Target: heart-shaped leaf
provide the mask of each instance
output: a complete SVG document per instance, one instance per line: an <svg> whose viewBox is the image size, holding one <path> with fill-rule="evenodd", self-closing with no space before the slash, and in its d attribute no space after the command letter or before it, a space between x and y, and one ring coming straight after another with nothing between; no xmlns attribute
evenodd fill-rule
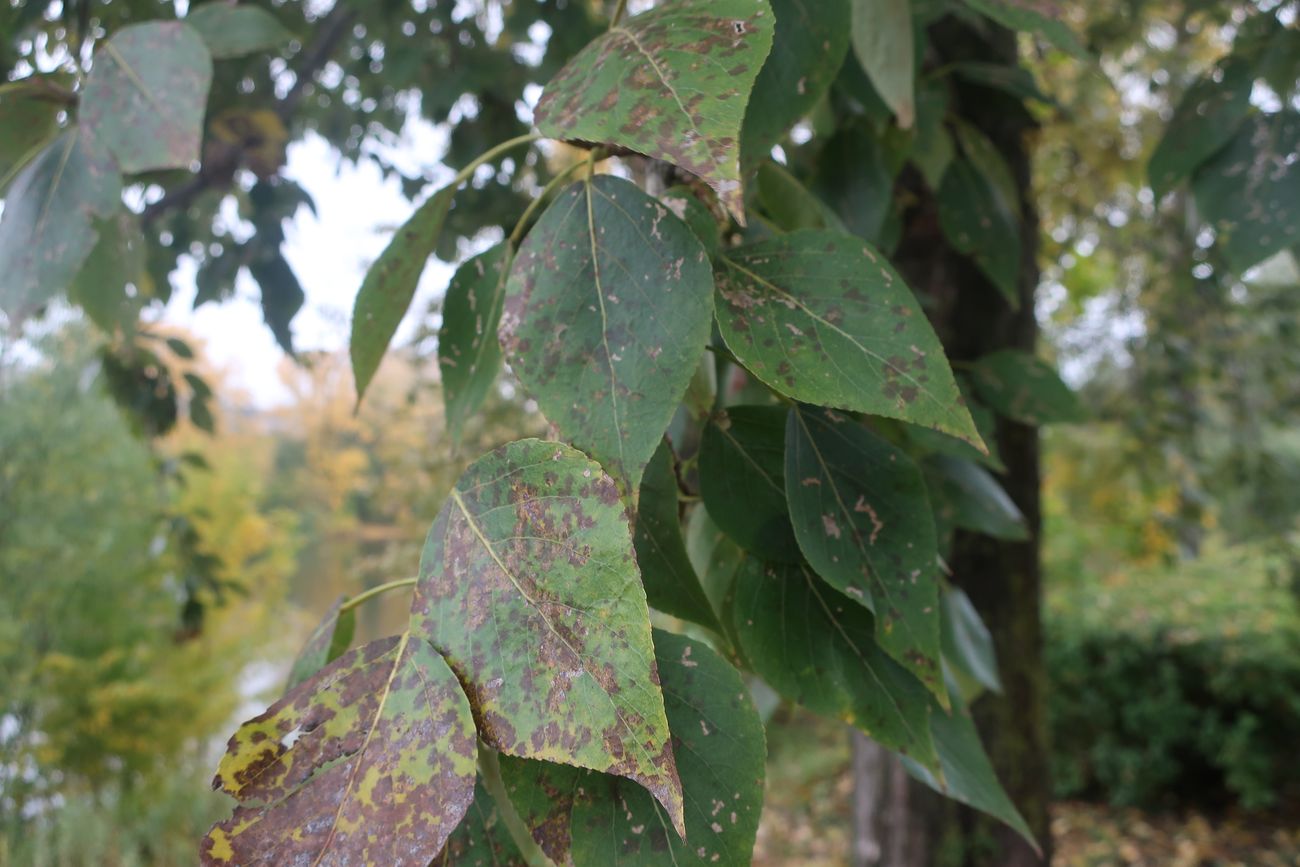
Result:
<svg viewBox="0 0 1300 867"><path fill-rule="evenodd" d="M846 721L885 746L937 770L938 760L930 734L930 711L933 701L922 684L885 654L874 642L872 616L865 608L826 586L807 566L766 564L751 557L737 571L730 604L730 617L744 657L754 671L781 694L818 714Z"/></svg>
<svg viewBox="0 0 1300 867"><path fill-rule="evenodd" d="M536 126L544 135L561 139L610 144L675 164L707 181L741 224L745 220L739 165L739 140L749 94L772 44L773 15L766 0L682 0L664 4L617 24L574 57L548 84L535 111Z"/></svg>
<svg viewBox="0 0 1300 867"><path fill-rule="evenodd" d="M809 563L824 580L875 613L875 639L882 649L914 674L943 701L948 697L941 670L936 536L923 473L908 456L855 421L827 410L798 407L790 409L786 437L786 489L793 526L800 546Z"/></svg>
<svg viewBox="0 0 1300 867"><path fill-rule="evenodd" d="M213 784L243 801L230 818L214 826L200 846L203 865L346 863L427 867L464 816L473 798L477 749L470 707L454 675L428 642L414 635L374 641L341 657L240 728L231 739Z"/></svg>
<svg viewBox="0 0 1300 867"><path fill-rule="evenodd" d="M727 251L717 270L718 324L728 347L751 372L774 390L802 402L897 418L940 430L983 447L936 336L909 289L879 253L854 237L828 231L806 230Z"/></svg>
<svg viewBox="0 0 1300 867"><path fill-rule="evenodd" d="M633 551L631 533L617 484L594 462L567 445L525 439L507 445L473 463L462 476L428 534L412 611L412 629L439 648L467 688L483 740L506 755L541 759L622 775L646 787L664 806L679 832L682 826L682 798L653 657L648 610Z"/></svg>
<svg viewBox="0 0 1300 867"><path fill-rule="evenodd" d="M972 369L972 381L980 397L997 412L1008 418L1030 425L1080 421L1086 416L1077 396L1061 379L1052 366L1028 353L1012 350L1003 350L980 357Z"/></svg>
<svg viewBox="0 0 1300 867"><path fill-rule="evenodd" d="M489 393L501 367L501 350L497 333L511 260L509 243L503 242L465 262L453 276L444 300L438 340L438 353L448 432L454 441L459 440L465 422L476 413Z"/></svg>
<svg viewBox="0 0 1300 867"><path fill-rule="evenodd" d="M88 134L110 149L122 171L128 174L171 168L186 168L198 160L203 124L212 73L212 59L199 34L182 22L155 21L121 28L99 47L81 99L81 122Z"/></svg>
<svg viewBox="0 0 1300 867"><path fill-rule="evenodd" d="M514 371L564 438L600 461L627 491L634 490L688 386L708 339L712 313L712 278L706 252L689 228L664 206L626 181L608 175L573 184L547 209L520 248L509 279L499 333Z"/></svg>

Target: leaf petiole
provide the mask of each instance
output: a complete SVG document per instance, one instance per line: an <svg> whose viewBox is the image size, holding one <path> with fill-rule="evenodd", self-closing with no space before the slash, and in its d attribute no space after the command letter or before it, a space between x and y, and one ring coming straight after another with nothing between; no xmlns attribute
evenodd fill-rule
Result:
<svg viewBox="0 0 1300 867"><path fill-rule="evenodd" d="M388 592L392 590L415 585L419 579L413 577L388 582L369 589L343 602L339 608L339 613L351 610L370 599Z"/></svg>

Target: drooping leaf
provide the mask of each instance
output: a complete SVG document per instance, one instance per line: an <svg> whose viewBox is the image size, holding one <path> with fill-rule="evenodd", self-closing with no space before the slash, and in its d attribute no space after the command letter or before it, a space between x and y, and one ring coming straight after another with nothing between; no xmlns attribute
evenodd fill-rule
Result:
<svg viewBox="0 0 1300 867"><path fill-rule="evenodd" d="M355 634L355 614L352 608L344 610L341 605L348 600L346 596L340 596L312 632L293 663L285 688L287 692L313 676L348 650Z"/></svg>
<svg viewBox="0 0 1300 867"><path fill-rule="evenodd" d="M783 562L799 562L801 556L788 511L785 488L785 408L778 406L738 406L718 414L704 430L699 463L701 496L708 511L718 526L743 548L763 558Z"/></svg>
<svg viewBox="0 0 1300 867"><path fill-rule="evenodd" d="M671 615L715 630L719 629L716 618L687 554L679 516L678 486L671 447L664 439L647 466L640 487L634 536L635 551L649 605Z"/></svg>
<svg viewBox="0 0 1300 867"><path fill-rule="evenodd" d="M1017 832L1037 851L1039 847L1026 823L1004 790L981 743L978 732L968 711L961 705L959 697L954 696L951 716L935 706L930 717L930 725L942 772L942 778L908 757L903 757L904 766L912 776L944 795L985 813L1003 822Z"/></svg>
<svg viewBox="0 0 1300 867"><path fill-rule="evenodd" d="M1002 689L992 637L966 593L959 588L951 587L944 592L942 600L942 637L943 659L947 670L957 682L963 702L968 703L986 689L1000 693Z"/></svg>
<svg viewBox="0 0 1300 867"><path fill-rule="evenodd" d="M728 251L717 271L719 327L729 349L758 378L776 391L803 402L897 418L941 430L979 445L979 436L964 405L939 341L910 291L881 255L858 239L827 231L807 230Z"/></svg>
<svg viewBox="0 0 1300 867"><path fill-rule="evenodd" d="M712 309L712 278L706 252L689 228L665 207L627 181L608 175L572 184L546 211L520 248L508 282L499 335L513 369L548 418L570 442L592 455L629 491L635 489L691 379L709 337Z"/></svg>
<svg viewBox="0 0 1300 867"><path fill-rule="evenodd" d="M766 0L683 0L658 6L619 23L573 58L548 84L534 112L537 128L547 137L609 144L673 163L707 181L739 222L745 222L739 163L739 140L749 94L772 44L773 14Z"/></svg>
<svg viewBox="0 0 1300 867"><path fill-rule="evenodd" d="M686 816L686 840L679 839L659 807L643 790L622 779L535 761L502 760L502 776L512 801L537 842L554 862L579 867L629 867L633 865L749 865L764 793L765 751L763 726L739 672L701 642L656 629L654 641L668 718L680 764Z"/></svg>
<svg viewBox="0 0 1300 867"><path fill-rule="evenodd" d="M1197 170L1192 183L1197 204L1217 233L1216 241L1233 270L1240 273L1300 241L1300 172L1294 156L1300 152L1300 112L1285 110L1277 113L1252 117L1240 127L1230 142Z"/></svg>
<svg viewBox="0 0 1300 867"><path fill-rule="evenodd" d="M634 556L631 532L616 483L594 462L567 445L525 439L504 446L469 466L432 526L424 549L412 612L412 629L438 647L467 688L483 740L505 755L542 759L622 775L646 787L663 804L680 832L683 803L652 655L649 615Z"/></svg>
<svg viewBox="0 0 1300 867"><path fill-rule="evenodd" d="M1147 169L1149 181L1157 199L1161 198L1231 140L1250 111L1250 96L1254 77L1249 63L1242 60L1228 60L1219 71L1222 80L1216 81L1212 74L1198 80L1184 95L1149 160Z"/></svg>
<svg viewBox="0 0 1300 867"><path fill-rule="evenodd" d="M448 434L457 442L465 422L476 413L490 392L501 367L501 350L497 332L512 258L509 243L503 242L465 262L453 276L445 297L438 339L438 352Z"/></svg>
<svg viewBox="0 0 1300 867"><path fill-rule="evenodd" d="M966 159L975 167L997 194L1001 209L1018 219L1021 212L1019 193L1011 169L997 147L980 128L963 119L957 118L953 125L958 143Z"/></svg>
<svg viewBox="0 0 1300 867"><path fill-rule="evenodd" d="M13 327L55 296L70 286L99 239L94 220L112 217L121 206L121 180L110 157L75 127L62 133L23 168L8 191L0 224L0 305Z"/></svg>
<svg viewBox="0 0 1300 867"><path fill-rule="evenodd" d="M974 84L1002 91L1022 101L1032 100L1048 105L1057 106L1058 102L1041 91L1031 71L1021 66L975 61L957 61L948 65L952 73Z"/></svg>
<svg viewBox="0 0 1300 867"><path fill-rule="evenodd" d="M203 865L326 863L427 867L464 816L473 799L477 750L470 708L455 676L429 643L416 635L374 641L341 657L240 728L231 739L213 783L242 802L231 818L215 825L200 846Z"/></svg>
<svg viewBox="0 0 1300 867"><path fill-rule="evenodd" d="M677 186L664 192L659 199L665 206L688 225L703 246L711 260L716 257L721 243L720 230L717 220L709 210L694 194L689 187Z"/></svg>
<svg viewBox="0 0 1300 867"><path fill-rule="evenodd" d="M147 246L136 216L122 207L114 216L93 223L98 240L68 288L69 300L81 306L91 321L106 332L130 331L146 301L151 282L147 269ZM128 294L128 287L134 287L134 294Z"/></svg>
<svg viewBox="0 0 1300 867"><path fill-rule="evenodd" d="M837 216L844 230L874 245L878 244L893 201L894 176L886 160L886 155L878 137L855 125L841 128L831 137L822 150L813 189Z"/></svg>
<svg viewBox="0 0 1300 867"><path fill-rule="evenodd" d="M760 165L757 176L759 201L765 213L777 227L784 231L812 228L825 228L843 232L849 231L834 212L785 168L774 162L769 161Z"/></svg>
<svg viewBox="0 0 1300 867"><path fill-rule="evenodd" d="M198 429L209 434L214 434L216 430L216 419L212 411L210 402L207 398L192 397L188 406L190 422Z"/></svg>
<svg viewBox="0 0 1300 867"><path fill-rule="evenodd" d="M473 801L465 817L452 834L443 850L428 867L528 867L528 863L517 847L503 821L500 810L481 780L475 788Z"/></svg>
<svg viewBox="0 0 1300 867"><path fill-rule="evenodd" d="M1030 425L1041 425L1060 422L1075 422L1083 420L1085 413L1077 396L1060 378L1052 366L1028 353L1014 350L1002 350L982 357L972 367L971 379L979 396L996 411L1006 417Z"/></svg>
<svg viewBox="0 0 1300 867"><path fill-rule="evenodd" d="M772 47L753 87L741 134L742 160L747 168L766 159L773 148L797 121L809 113L835 80L849 47L850 35L850 0L771 0L776 23Z"/></svg>
<svg viewBox="0 0 1300 867"><path fill-rule="evenodd" d="M962 378L959 383L966 405L987 448L987 453L983 453L966 442L930 429L910 425L907 431L909 438L926 452L933 452L980 463L997 473L1005 473L1006 467L999 454L996 436L997 419L993 411L975 398L968 380Z"/></svg>
<svg viewBox="0 0 1300 867"><path fill-rule="evenodd" d="M351 330L350 355L359 404L412 301L428 259L432 255L448 213L456 188L449 186L439 190L423 203L397 231L388 245L366 274L355 301Z"/></svg>
<svg viewBox="0 0 1300 867"><path fill-rule="evenodd" d="M931 698L923 685L884 653L874 642L872 616L865 608L825 585L807 566L766 564L749 557L738 570L728 613L745 658L755 672L780 693L816 713L848 722L885 746L937 770L938 763L930 732Z"/></svg>
<svg viewBox="0 0 1300 867"><path fill-rule="evenodd" d="M955 527L1010 541L1023 541L1030 537L1024 516L999 483L985 469L970 461L938 455L927 460L927 474L937 523L941 537Z"/></svg>
<svg viewBox="0 0 1300 867"><path fill-rule="evenodd" d="M966 4L978 12L1009 29L1039 34L1055 47L1083 61L1090 61L1092 57L1063 19L1063 8L1054 0L965 0Z"/></svg>
<svg viewBox="0 0 1300 867"><path fill-rule="evenodd" d="M253 5L234 5L222 2L208 2L193 8L183 21L199 34L214 59L220 60L273 50L289 40L291 34L266 10Z"/></svg>
<svg viewBox="0 0 1300 867"><path fill-rule="evenodd" d="M941 190L945 175L955 156L955 146L952 136L945 123L949 99L947 90L939 81L927 80L917 86L917 121L914 142L910 157L922 174L931 190Z"/></svg>
<svg viewBox="0 0 1300 867"><path fill-rule="evenodd" d="M57 117L62 104L44 89L59 80L49 76L38 75L0 85L0 195L19 170L40 150L42 146L57 134Z"/></svg>
<svg viewBox="0 0 1300 867"><path fill-rule="evenodd" d="M878 93L895 115L899 128L910 129L915 119L914 79L915 75L915 43L910 0L853 0L852 21L852 42L855 53Z"/></svg>
<svg viewBox="0 0 1300 867"><path fill-rule="evenodd" d="M264 320L281 348L289 355L294 355L291 321L305 303L305 293L279 247L253 257L247 268L261 289L261 304Z"/></svg>
<svg viewBox="0 0 1300 867"><path fill-rule="evenodd" d="M709 515L706 507L701 503L694 508L688 521L686 541L689 557L714 612L721 612L726 598L731 589L735 574L745 557L744 551L724 532L719 528ZM724 619L722 624L725 629L728 625Z"/></svg>
<svg viewBox="0 0 1300 867"><path fill-rule="evenodd" d="M126 175L159 169L186 168L198 160L204 114L212 75L212 60L200 36L186 24L176 21L154 21L121 28L99 47L81 99L81 122L88 134L109 149Z"/></svg>
<svg viewBox="0 0 1300 867"><path fill-rule="evenodd" d="M875 642L944 701L947 695L941 671L936 538L925 482L919 467L904 453L853 420L827 410L797 407L789 410L786 434L786 492L795 533L804 556L822 579L875 613Z"/></svg>
<svg viewBox="0 0 1300 867"><path fill-rule="evenodd" d="M946 237L955 249L971 258L1013 308L1019 305L1020 242L1018 221L1013 213L1009 211L994 181L967 159L956 159L946 168L938 194L940 224Z"/></svg>

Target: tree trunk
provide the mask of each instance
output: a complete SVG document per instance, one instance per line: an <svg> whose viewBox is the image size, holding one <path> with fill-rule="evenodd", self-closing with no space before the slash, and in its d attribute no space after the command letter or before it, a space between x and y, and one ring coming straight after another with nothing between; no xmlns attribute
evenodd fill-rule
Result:
<svg viewBox="0 0 1300 867"><path fill-rule="evenodd" d="M1051 845L1048 808L1050 791L1045 719L1045 674L1042 660L1039 451L1037 430L1002 419L995 438L1008 472L999 480L1024 514L1032 537L1026 542L1012 543L958 531L949 560L955 582L967 592L992 632L1005 693L981 697L972 708L986 746L1001 780L1045 850L1042 858L1005 826L922 792L918 784L887 789L906 814L907 831L876 822L894 835L924 843L912 846L900 860L884 860L891 867L927 867L931 865L1026 867L1049 862ZM1037 261L1039 224L1030 188L1029 136L1035 124L1019 102L994 90L957 86L952 110L984 132L998 148L1017 181L1022 206L1019 308L1013 310L970 260L947 247L939 227L934 196L916 177L909 181L919 203L907 214L903 239L896 257L900 270L923 301L952 359L965 362L1005 347L1034 352L1037 335L1033 295L1039 276ZM1015 34L999 30L995 35L979 34L948 18L930 29L935 66L961 60L1016 63Z"/></svg>

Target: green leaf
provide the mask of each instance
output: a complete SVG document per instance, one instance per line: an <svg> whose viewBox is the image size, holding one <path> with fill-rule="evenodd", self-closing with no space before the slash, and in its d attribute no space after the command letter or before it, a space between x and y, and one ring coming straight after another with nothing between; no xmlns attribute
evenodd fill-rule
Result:
<svg viewBox="0 0 1300 867"><path fill-rule="evenodd" d="M788 511L785 489L785 408L778 406L738 406L719 413L704 430L699 460L700 486L703 502L717 525L743 548L766 559L797 563L801 557Z"/></svg>
<svg viewBox="0 0 1300 867"><path fill-rule="evenodd" d="M546 210L519 250L508 282L499 332L513 370L563 437L593 456L629 491L634 490L688 386L709 337L712 314L712 278L706 253L689 228L666 208L627 181L608 175L572 185Z"/></svg>
<svg viewBox="0 0 1300 867"><path fill-rule="evenodd" d="M940 226L948 240L957 251L970 257L1014 309L1019 307L1020 240L1018 220L1005 204L994 180L986 175L972 161L958 158L947 167L938 194Z"/></svg>
<svg viewBox="0 0 1300 867"><path fill-rule="evenodd" d="M759 166L758 173L758 198L763 210L775 225L783 231L791 231L808 228L827 228L842 232L848 231L837 215L787 170L775 162L769 161Z"/></svg>
<svg viewBox="0 0 1300 867"><path fill-rule="evenodd" d="M682 798L652 657L649 614L636 564L631 533L617 484L595 463L567 445L526 439L507 445L478 460L466 470L432 526L424 549L412 612L412 630L434 642L460 678L470 696L484 741L504 754L552 761L622 775L646 787L664 806L681 832Z"/></svg>
<svg viewBox="0 0 1300 867"><path fill-rule="evenodd" d="M679 840L662 812L643 790L615 777L572 771L547 763L502 759L502 776L512 801L539 845L554 862L580 867L609 867L613 865L749 865L762 806L765 765L765 741L762 723L739 672L703 643L660 630L654 630L655 652L681 775L686 815L686 840Z"/></svg>
<svg viewBox="0 0 1300 867"><path fill-rule="evenodd" d="M753 87L741 134L743 164L749 167L768 158L774 145L778 144L792 126L811 111L835 80L849 47L850 35L850 0L771 0L776 23L772 47Z"/></svg>
<svg viewBox="0 0 1300 867"><path fill-rule="evenodd" d="M930 733L931 699L924 686L890 658L871 639L874 629L870 612L822 583L807 566L766 564L749 557L738 571L730 605L730 617L744 656L755 672L784 696L821 715L842 720L859 729L884 746L911 757L926 766L937 769L937 757Z"/></svg>
<svg viewBox="0 0 1300 867"><path fill-rule="evenodd" d="M1151 156L1147 168L1149 181L1157 199L1161 198L1231 140L1250 111L1250 98L1254 76L1249 64L1242 60L1229 60L1218 71L1223 77L1217 82L1212 73L1195 82L1184 95Z"/></svg>
<svg viewBox="0 0 1300 867"><path fill-rule="evenodd" d="M985 469L970 461L941 456L934 456L927 461L931 501L935 508L936 522L940 527L956 527L1011 541L1023 541L1031 538L1024 516L1002 487Z"/></svg>
<svg viewBox="0 0 1300 867"><path fill-rule="evenodd" d="M997 194L1000 208L1014 217L1018 222L1021 211L1019 192L1010 168L999 150L981 129L961 118L955 118L954 126L957 141L966 159L975 167Z"/></svg>
<svg viewBox="0 0 1300 867"><path fill-rule="evenodd" d="M261 304L264 320L281 348L290 356L294 355L291 327L292 319L303 306L306 296L291 267L283 255L281 249L277 247L253 258L248 264L248 270L260 287L261 295Z"/></svg>
<svg viewBox="0 0 1300 867"><path fill-rule="evenodd" d="M828 410L799 407L789 410L786 432L786 489L792 523L802 552L821 579L875 613L876 643L943 700L947 698L940 662L937 560L937 542L924 476L908 456L855 421Z"/></svg>
<svg viewBox="0 0 1300 867"><path fill-rule="evenodd" d="M1055 0L964 0L968 6L999 24L1013 30L1037 33L1058 49L1083 61L1091 61L1092 57L1073 32L1063 21L1063 11Z"/></svg>
<svg viewBox="0 0 1300 867"><path fill-rule="evenodd" d="M701 503L694 508L688 520L686 542L689 557L714 612L722 611L725 600L731 589L735 574L745 557L745 553L711 518L705 506Z"/></svg>
<svg viewBox="0 0 1300 867"><path fill-rule="evenodd" d="M875 246L880 242L885 223L893 204L894 175L887 162L884 149L875 135L854 124L837 130L822 150L813 189L837 216L841 228Z"/></svg>
<svg viewBox="0 0 1300 867"><path fill-rule="evenodd" d="M136 216L121 207L111 218L94 220L93 224L98 240L68 288L69 300L81 306L90 320L107 333L112 334L119 330L127 332L133 328L147 300L145 290L152 284L147 269L147 246ZM134 287L134 294L128 294L128 286Z"/></svg>
<svg viewBox="0 0 1300 867"><path fill-rule="evenodd" d="M183 21L198 32L214 60L227 59L276 49L290 39L292 35L267 11L254 5L233 5L223 2L209 2L193 8Z"/></svg>
<svg viewBox="0 0 1300 867"><path fill-rule="evenodd" d="M351 331L350 353L359 404L410 305L427 262L435 249L455 192L455 184L440 189L427 199L397 231L388 245L366 274L355 301Z"/></svg>
<svg viewBox="0 0 1300 867"><path fill-rule="evenodd" d="M448 432L454 441L459 441L465 422L477 412L490 392L500 370L502 355L497 333L512 257L509 242L503 242L465 262L453 276L444 300L438 340L439 363Z"/></svg>
<svg viewBox="0 0 1300 867"><path fill-rule="evenodd" d="M215 433L216 427L216 420L212 413L208 399L195 397L191 399L188 409L191 423L197 428L209 434Z"/></svg>
<svg viewBox="0 0 1300 867"><path fill-rule="evenodd" d="M745 222L738 156L741 127L749 94L772 43L773 16L766 0L681 0L655 8L619 23L580 52L548 83L535 112L536 126L547 137L609 144L673 163L705 180L741 224Z"/></svg>
<svg viewBox="0 0 1300 867"><path fill-rule="evenodd" d="M125 174L172 168L187 168L199 159L204 117L213 66L207 49L195 31L180 21L155 21L121 28L99 47L81 99L81 122L87 134L109 148Z"/></svg>
<svg viewBox="0 0 1300 867"><path fill-rule="evenodd" d="M71 284L99 240L94 219L114 216L121 205L121 180L111 159L102 149L94 148L82 131L74 127L61 134L22 169L9 190L0 224L0 307L8 316L11 329Z"/></svg>
<svg viewBox="0 0 1300 867"><path fill-rule="evenodd" d="M1030 70L1020 66L976 61L959 61L948 64L948 69L955 75L974 84L1004 92L1022 101L1032 100L1051 106L1059 106L1058 102L1042 92Z"/></svg>
<svg viewBox="0 0 1300 867"><path fill-rule="evenodd" d="M355 632L355 614L353 609L344 610L342 606L347 600L347 596L340 596L313 631L295 659L285 688L287 692L310 678L323 668L346 652L350 646Z"/></svg>
<svg viewBox="0 0 1300 867"><path fill-rule="evenodd" d="M711 260L717 256L721 243L721 234L718 221L705 205L696 197L689 187L677 186L665 191L659 200L680 219L684 221L700 241Z"/></svg>
<svg viewBox="0 0 1300 867"><path fill-rule="evenodd" d="M899 128L910 129L915 119L914 77L915 69L915 41L909 0L853 0L852 21L852 42L855 53L876 90L895 115Z"/></svg>
<svg viewBox="0 0 1300 867"><path fill-rule="evenodd" d="M194 358L194 354L192 349L187 342L179 338L173 337L168 337L165 341L170 351L178 357L182 359L190 360Z"/></svg>
<svg viewBox="0 0 1300 867"><path fill-rule="evenodd" d="M481 781L475 786L474 799L464 819L450 836L443 851L433 860L431 867L528 867L528 863L518 849L505 825L497 805Z"/></svg>
<svg viewBox="0 0 1300 867"><path fill-rule="evenodd" d="M930 723L942 773L941 778L909 757L903 756L904 767L916 778L940 793L1000 820L1017 832L1038 852L1039 847L1026 823L1002 787L981 742L974 723L969 714L954 697L952 715L947 714L935 706L931 714Z"/></svg>
<svg viewBox="0 0 1300 867"><path fill-rule="evenodd" d="M948 91L939 81L927 80L918 85L916 136L910 156L931 189L937 191L941 189L944 177L955 156L955 143L945 123L948 107Z"/></svg>
<svg viewBox="0 0 1300 867"><path fill-rule="evenodd" d="M858 239L827 231L806 230L728 251L717 272L719 327L729 349L757 378L775 390L797 401L897 418L944 431L979 445L979 436L964 405L938 339L910 291L881 255Z"/></svg>
<svg viewBox="0 0 1300 867"><path fill-rule="evenodd" d="M984 454L965 441L928 429L913 425L907 427L907 436L926 453L938 453L980 463L997 473L1006 473L1006 467L998 452L996 436L997 417L989 408L976 399L967 380L959 378L959 384L968 409L988 450Z"/></svg>
<svg viewBox="0 0 1300 867"><path fill-rule="evenodd" d="M46 91L45 87L57 79L50 76L37 75L0 85L0 194L17 173L58 131L57 116L63 106Z"/></svg>
<svg viewBox="0 0 1300 867"><path fill-rule="evenodd" d="M973 700L985 689L1000 693L1002 689L992 637L966 593L959 588L949 587L943 595L941 628L943 658L947 671L952 674L961 688L960 694L965 703Z"/></svg>
<svg viewBox="0 0 1300 867"><path fill-rule="evenodd" d="M635 551L649 605L668 614L718 631L720 627L687 554L679 516L678 484L671 447L664 439L648 464L641 483L634 536Z"/></svg>
<svg viewBox="0 0 1300 867"><path fill-rule="evenodd" d="M982 357L971 368L972 381L980 398L1001 415L1028 425L1038 426L1052 423L1082 421L1086 414L1077 396L1060 378L1052 366L1028 353L1014 350L1002 350Z"/></svg>
<svg viewBox="0 0 1300 867"><path fill-rule="evenodd" d="M319 863L383 864L398 867L426 867L443 846L473 802L477 749L470 707L455 676L427 641L413 635L375 641L341 657L244 725L232 736L213 783L242 801L232 817L214 826L200 846L203 865Z"/></svg>
<svg viewBox="0 0 1300 867"><path fill-rule="evenodd" d="M1197 170L1192 183L1196 203L1217 234L1216 241L1232 269L1239 274L1300 240L1300 172L1293 158L1300 149L1300 113L1286 110L1274 114L1258 115L1248 120L1226 146Z"/></svg>

